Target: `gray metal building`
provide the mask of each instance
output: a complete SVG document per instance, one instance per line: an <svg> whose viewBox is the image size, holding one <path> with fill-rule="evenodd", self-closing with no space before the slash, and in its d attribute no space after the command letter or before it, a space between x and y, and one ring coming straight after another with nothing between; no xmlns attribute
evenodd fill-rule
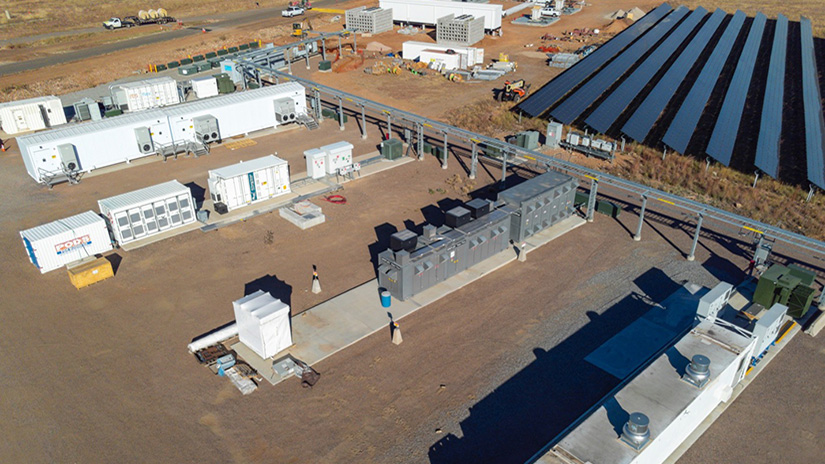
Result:
<svg viewBox="0 0 825 464"><path fill-rule="evenodd" d="M357 32L376 34L392 30L393 22L392 13L392 9L385 9L378 7L372 7L368 8L361 6L346 11L345 16L346 26L349 30Z"/></svg>
<svg viewBox="0 0 825 464"><path fill-rule="evenodd" d="M516 211L512 214L511 231L511 239L516 242L520 242L528 237L549 227L572 215L574 208L575 192L579 181L569 176L553 171L543 174L504 191L499 194L499 198Z"/></svg>
<svg viewBox="0 0 825 464"><path fill-rule="evenodd" d="M484 17L480 16L476 17L468 14L463 14L457 17L452 14L437 19L436 40L437 44L445 45L469 46L481 41L484 37Z"/></svg>

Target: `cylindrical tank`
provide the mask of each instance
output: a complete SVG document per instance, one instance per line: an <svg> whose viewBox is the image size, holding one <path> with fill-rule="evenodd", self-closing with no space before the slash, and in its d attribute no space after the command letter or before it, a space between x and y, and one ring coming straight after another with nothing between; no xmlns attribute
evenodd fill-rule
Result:
<svg viewBox="0 0 825 464"><path fill-rule="evenodd" d="M385 290L380 293L382 307L389 308L391 305L391 296L390 292Z"/></svg>
<svg viewBox="0 0 825 464"><path fill-rule="evenodd" d="M238 334L238 327L236 323L234 323L224 328L209 334L194 341L187 346L190 352L194 353L200 350L230 338Z"/></svg>

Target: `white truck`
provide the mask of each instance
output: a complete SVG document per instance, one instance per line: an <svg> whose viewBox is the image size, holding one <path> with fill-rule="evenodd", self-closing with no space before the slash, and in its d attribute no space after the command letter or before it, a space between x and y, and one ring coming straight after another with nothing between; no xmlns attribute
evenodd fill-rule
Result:
<svg viewBox="0 0 825 464"><path fill-rule="evenodd" d="M281 11L281 15L284 17L292 17L301 15L305 14L305 9L300 6L290 6L286 9Z"/></svg>
<svg viewBox="0 0 825 464"><path fill-rule="evenodd" d="M127 16L122 19L117 17L113 17L103 23L104 28L109 29L132 28L130 27L154 24L164 24L177 21L176 19L168 15L167 10L160 8L156 10L140 10L137 16Z"/></svg>

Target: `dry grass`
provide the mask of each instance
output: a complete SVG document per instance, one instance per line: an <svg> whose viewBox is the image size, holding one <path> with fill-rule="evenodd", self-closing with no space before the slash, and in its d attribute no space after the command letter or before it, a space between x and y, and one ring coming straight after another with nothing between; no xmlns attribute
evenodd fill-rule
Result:
<svg viewBox="0 0 825 464"><path fill-rule="evenodd" d="M712 2L697 0L688 0L682 3L693 10L700 5L710 10L718 7L729 13L734 13L738 8L751 17L760 11L773 20L781 13L786 16L792 21L799 21L800 15L809 18L812 22L814 36L825 39L825 4L820 0L795 0L782 2L775 0L742 0L738 1L728 0L717 0Z"/></svg>
<svg viewBox="0 0 825 464"><path fill-rule="evenodd" d="M0 38L13 38L88 27L98 26L111 17L119 17L137 15L138 11L163 7L175 18L199 16L251 9L256 8L254 0L231 1L227 0L165 0L161 1L145 0L98 1L88 0L5 0L0 7ZM288 0L257 0L261 8L281 6L286 4ZM9 21L2 10L8 10L11 16Z"/></svg>

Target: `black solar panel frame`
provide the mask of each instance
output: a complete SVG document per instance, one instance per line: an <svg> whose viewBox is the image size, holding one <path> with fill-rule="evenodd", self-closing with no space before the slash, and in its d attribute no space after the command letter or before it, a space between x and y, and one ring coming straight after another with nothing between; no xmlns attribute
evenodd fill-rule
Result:
<svg viewBox="0 0 825 464"><path fill-rule="evenodd" d="M805 123L806 155L807 159L807 177L810 182L821 189L825 189L825 122L823 122L823 115L819 85L811 21L805 17L800 17L801 39L803 96Z"/></svg>
<svg viewBox="0 0 825 464"><path fill-rule="evenodd" d="M779 153L779 146L781 135L784 100L785 73L787 56L788 18L780 14L777 19L772 47L764 101L763 105L755 158L755 166L766 174L774 178L778 177Z"/></svg>
<svg viewBox="0 0 825 464"><path fill-rule="evenodd" d="M634 70L632 74L623 81L585 120L586 124L601 133L606 133L616 120L656 74L699 23L707 12L703 7L704 15L696 10L689 16Z"/></svg>
<svg viewBox="0 0 825 464"><path fill-rule="evenodd" d="M734 145L741 121L742 115L753 75L757 57L763 37L767 18L764 14L758 13L754 18L746 41L724 99L710 139L705 151L710 156L726 166L730 165Z"/></svg>
<svg viewBox="0 0 825 464"><path fill-rule="evenodd" d="M611 40L599 47L585 58L549 82L530 97L518 105L518 109L533 117L537 117L541 115L578 85L589 77L603 65L609 61L628 45L641 36L661 19L671 12L672 8L668 3L664 3L644 16Z"/></svg>
<svg viewBox="0 0 825 464"><path fill-rule="evenodd" d="M700 30L691 40L675 61L622 128L622 132L638 142L643 142L680 85L690 71L727 14L718 8L705 22Z"/></svg>
<svg viewBox="0 0 825 464"><path fill-rule="evenodd" d="M659 43L689 12L691 17L704 17L706 10L701 7L691 13L687 7L681 6L660 21L640 38L607 65L571 95L566 98L555 108L550 113L554 119L565 124L570 124L620 78L639 60Z"/></svg>
<svg viewBox="0 0 825 464"><path fill-rule="evenodd" d="M667 145L679 153L685 153L688 145L721 73L728 59L734 44L740 33L747 16L743 11L737 10L720 39L678 111L662 140Z"/></svg>

